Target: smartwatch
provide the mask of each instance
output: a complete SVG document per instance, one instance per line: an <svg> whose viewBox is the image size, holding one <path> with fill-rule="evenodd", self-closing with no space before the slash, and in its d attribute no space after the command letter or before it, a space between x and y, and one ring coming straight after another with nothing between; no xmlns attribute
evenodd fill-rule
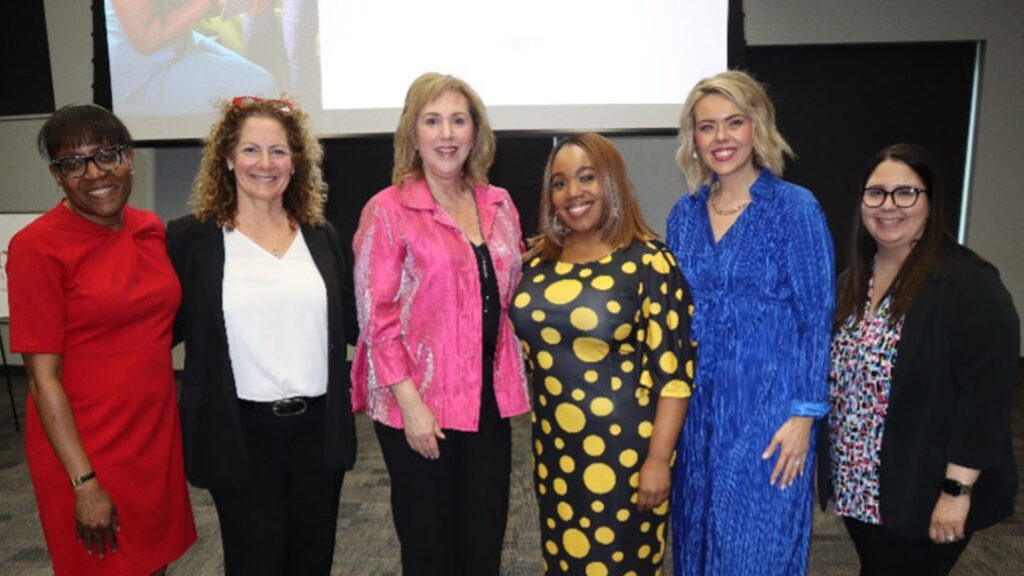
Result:
<svg viewBox="0 0 1024 576"><path fill-rule="evenodd" d="M943 483L942 490L943 492L952 496L961 496L970 495L972 491L973 485L968 485L954 479L946 478Z"/></svg>

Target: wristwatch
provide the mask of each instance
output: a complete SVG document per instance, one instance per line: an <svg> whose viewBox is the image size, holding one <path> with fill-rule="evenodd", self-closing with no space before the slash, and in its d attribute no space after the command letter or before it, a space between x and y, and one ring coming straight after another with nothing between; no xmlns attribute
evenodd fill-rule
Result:
<svg viewBox="0 0 1024 576"><path fill-rule="evenodd" d="M942 491L947 494L954 496L959 496L970 495L973 489L973 485L964 484L956 479L946 478L943 483Z"/></svg>

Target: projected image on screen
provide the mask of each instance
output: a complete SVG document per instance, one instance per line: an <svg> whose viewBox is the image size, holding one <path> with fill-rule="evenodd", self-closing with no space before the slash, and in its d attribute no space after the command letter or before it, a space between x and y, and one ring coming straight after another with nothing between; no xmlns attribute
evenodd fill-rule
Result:
<svg viewBox="0 0 1024 576"><path fill-rule="evenodd" d="M450 0L105 0L114 112L124 117L139 140L203 138L213 118L216 101L242 94L276 97L285 93L310 114L319 135L380 134L394 131L408 84L426 70L452 74L467 80L482 95L496 130L587 130L675 128L682 99L696 81L726 68L728 2L720 0L647 0L639 3L616 0L519 0L505 3Z"/></svg>

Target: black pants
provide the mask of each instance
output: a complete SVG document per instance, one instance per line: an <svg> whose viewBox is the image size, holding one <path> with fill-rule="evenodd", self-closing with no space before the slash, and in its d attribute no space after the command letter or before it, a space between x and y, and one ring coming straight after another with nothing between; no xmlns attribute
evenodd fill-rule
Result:
<svg viewBox="0 0 1024 576"><path fill-rule="evenodd" d="M429 460L410 449L402 430L375 423L375 428L391 481L392 515L401 546L403 576L498 576L508 511L511 464L511 436L509 420L500 418L491 393L485 392L478 432L444 431L446 439L440 441L440 459Z"/></svg>
<svg viewBox="0 0 1024 576"><path fill-rule="evenodd" d="M240 409L241 421L254 471L252 482L241 489L219 489L211 491L218 512L223 546L226 576L329 576L333 559L338 506L344 471L328 469L325 464L325 402L321 399L302 415L282 417L245 408Z"/></svg>
<svg viewBox="0 0 1024 576"><path fill-rule="evenodd" d="M893 534L882 526L866 523L850 518L844 517L844 523L855 545L861 564L860 576L943 576L949 573L965 549L972 534L968 533L964 539L948 544L937 544L926 538L907 538Z"/></svg>

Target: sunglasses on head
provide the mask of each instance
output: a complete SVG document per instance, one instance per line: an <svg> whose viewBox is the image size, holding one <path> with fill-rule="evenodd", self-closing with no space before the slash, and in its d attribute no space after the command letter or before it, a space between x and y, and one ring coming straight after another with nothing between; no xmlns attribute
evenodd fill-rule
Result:
<svg viewBox="0 0 1024 576"><path fill-rule="evenodd" d="M254 96L237 96L232 101L233 106L238 109L244 110L260 102L265 102L275 106L279 110L283 112L292 112L294 109L294 104L286 100L276 99L265 99Z"/></svg>

